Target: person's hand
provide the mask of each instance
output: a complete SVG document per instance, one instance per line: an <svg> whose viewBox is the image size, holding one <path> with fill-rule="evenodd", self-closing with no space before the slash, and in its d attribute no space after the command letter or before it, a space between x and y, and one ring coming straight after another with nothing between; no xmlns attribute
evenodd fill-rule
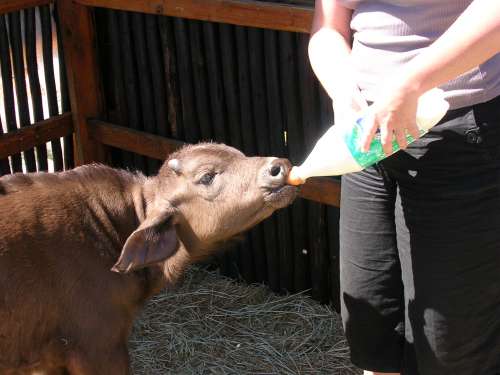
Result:
<svg viewBox="0 0 500 375"><path fill-rule="evenodd" d="M362 95L360 90L355 83L349 83L339 87L338 87L334 95L332 95L332 101L334 112L334 124L336 125L349 123L355 119L356 114L368 107L368 104Z"/></svg>
<svg viewBox="0 0 500 375"><path fill-rule="evenodd" d="M380 130L380 137L385 155L389 155L393 153L392 143L395 138L401 149L405 149L407 145L406 135L410 135L415 139L420 137L419 131L416 122L416 117L417 103L419 96L419 92L415 89L404 85L404 81L400 80L393 84L388 85L377 95L377 99L370 108L369 113L368 120L372 124L366 127L362 140L362 151L368 151L372 140L377 131Z"/></svg>

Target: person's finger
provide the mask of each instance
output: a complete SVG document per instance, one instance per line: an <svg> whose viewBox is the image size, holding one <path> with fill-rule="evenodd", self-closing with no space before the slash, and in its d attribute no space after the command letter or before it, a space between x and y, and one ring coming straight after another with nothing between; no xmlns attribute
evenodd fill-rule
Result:
<svg viewBox="0 0 500 375"><path fill-rule="evenodd" d="M410 134L415 140L418 139L420 136L420 132L418 127L416 123L414 122L410 122L407 127L406 129L409 135Z"/></svg>
<svg viewBox="0 0 500 375"><path fill-rule="evenodd" d="M398 143L400 149L404 149L406 148L408 144L407 142L405 129L397 128L394 131L397 143Z"/></svg>
<svg viewBox="0 0 500 375"><path fill-rule="evenodd" d="M379 126L375 118L371 113L367 113L365 117L361 121L363 122L362 126L363 128L363 132L361 144L361 150L366 153L370 148L371 143L377 131Z"/></svg>
<svg viewBox="0 0 500 375"><path fill-rule="evenodd" d="M384 152L387 156L391 155L393 151L392 145L393 135L393 129L386 124L384 124L380 126L380 137L382 145Z"/></svg>

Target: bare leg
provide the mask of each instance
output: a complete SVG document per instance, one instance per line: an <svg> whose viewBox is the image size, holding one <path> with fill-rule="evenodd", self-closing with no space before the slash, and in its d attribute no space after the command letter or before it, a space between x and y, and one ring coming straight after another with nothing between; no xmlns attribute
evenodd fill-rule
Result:
<svg viewBox="0 0 500 375"><path fill-rule="evenodd" d="M364 370L363 375L400 375L400 373L388 373L376 372L368 371Z"/></svg>

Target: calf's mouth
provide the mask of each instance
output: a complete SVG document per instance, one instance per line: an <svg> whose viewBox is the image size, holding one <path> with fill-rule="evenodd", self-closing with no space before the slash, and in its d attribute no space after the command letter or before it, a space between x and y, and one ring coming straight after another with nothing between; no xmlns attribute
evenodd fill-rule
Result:
<svg viewBox="0 0 500 375"><path fill-rule="evenodd" d="M294 186L287 184L287 177L291 169L291 165L288 160L275 158L264 168L263 175L263 182L262 186L265 202L269 204L276 209L282 208L292 203L295 198L296 198L298 189Z"/></svg>

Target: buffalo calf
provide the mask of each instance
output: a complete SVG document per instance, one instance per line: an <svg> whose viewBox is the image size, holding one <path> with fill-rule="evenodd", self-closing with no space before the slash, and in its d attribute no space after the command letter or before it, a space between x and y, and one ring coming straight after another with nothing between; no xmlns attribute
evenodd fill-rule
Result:
<svg viewBox="0 0 500 375"><path fill-rule="evenodd" d="M233 148L218 144L199 144L183 148L169 157L156 176L151 177L99 165L82 166L70 171L55 173L18 174L0 177L0 374L20 374L121 375L129 373L127 341L134 318L146 300L166 286L173 284L188 264L201 260L220 248L221 244L254 226L278 209L290 204L296 196L296 189L285 182L291 164L285 159L246 156Z"/></svg>

